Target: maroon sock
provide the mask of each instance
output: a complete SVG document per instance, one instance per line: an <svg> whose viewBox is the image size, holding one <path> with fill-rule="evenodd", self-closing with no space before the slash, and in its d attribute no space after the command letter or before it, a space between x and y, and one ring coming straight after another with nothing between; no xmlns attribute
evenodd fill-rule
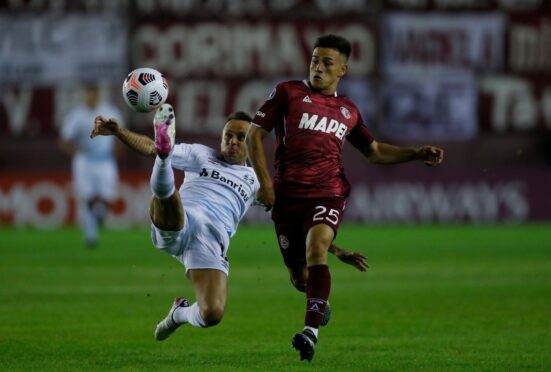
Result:
<svg viewBox="0 0 551 372"><path fill-rule="evenodd" d="M317 265L308 267L308 277L306 285L306 295L307 299L305 319L305 325L315 328L319 328L321 322L323 317L330 291L331 283L331 278L328 266L326 265Z"/></svg>

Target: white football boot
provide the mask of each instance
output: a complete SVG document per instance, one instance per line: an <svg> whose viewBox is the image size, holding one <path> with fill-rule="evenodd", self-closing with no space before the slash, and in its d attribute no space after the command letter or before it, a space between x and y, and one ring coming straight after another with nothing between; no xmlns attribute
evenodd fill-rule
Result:
<svg viewBox="0 0 551 372"><path fill-rule="evenodd" d="M155 133L155 149L158 156L164 159L170 155L175 143L175 115L173 107L169 104L165 103L158 108L153 121Z"/></svg>
<svg viewBox="0 0 551 372"><path fill-rule="evenodd" d="M183 297L179 297L175 299L173 304L167 316L162 320L158 323L155 332L155 339L159 341L164 340L170 336L181 324L176 323L173 318L173 314L177 308L182 307L188 307L189 305L188 300Z"/></svg>

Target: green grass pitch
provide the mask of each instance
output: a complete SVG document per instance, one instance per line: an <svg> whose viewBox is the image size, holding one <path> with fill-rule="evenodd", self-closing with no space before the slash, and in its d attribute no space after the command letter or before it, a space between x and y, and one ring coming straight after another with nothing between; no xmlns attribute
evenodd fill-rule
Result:
<svg viewBox="0 0 551 372"><path fill-rule="evenodd" d="M231 266L226 314L221 324L208 330L183 326L165 342L154 341L153 332L157 321L164 317L174 297L185 294L193 299L191 286L178 261L152 248L147 229L103 231L99 248L87 251L81 244L78 230L43 231L0 229L0 371L66 371L71 370L116 371L302 371L492 371L549 370L551 366L551 225L541 224L522 226L342 226L336 243L366 253L370 266L369 272L361 273L330 256L332 279L331 303L333 310L332 322L321 331L313 363L299 362L297 353L290 347L291 336L303 325L304 296L291 286L276 245L271 226L262 227L242 226L232 242L229 254Z"/></svg>

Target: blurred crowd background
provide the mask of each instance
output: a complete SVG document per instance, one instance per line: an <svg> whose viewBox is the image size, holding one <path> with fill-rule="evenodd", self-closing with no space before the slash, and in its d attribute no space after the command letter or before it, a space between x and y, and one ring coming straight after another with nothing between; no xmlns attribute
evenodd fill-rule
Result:
<svg viewBox="0 0 551 372"><path fill-rule="evenodd" d="M122 102L121 85L128 72L137 67L153 67L168 78L170 93L168 102L174 105L177 117L177 142L200 142L217 148L225 115L239 109L254 114L277 82L287 79L306 79L313 40L323 33L338 33L354 43L348 74L342 82L339 94L350 96L361 110L368 126L379 141L410 145L435 144L447 150L442 167L431 169L417 163L388 167L371 165L349 144L345 145L344 166L353 188L347 207L346 222L379 223L518 223L551 219L551 203L548 190L551 185L551 0L192 0L172 1L166 0L1 0L0 7L0 225L55 227L75 223L74 203L70 183L70 159L58 150L59 129L64 116L80 99L84 85L97 82L110 101L121 108L127 128L152 136L152 113L134 113ZM119 157L122 183L116 209L109 215L110 226L132 226L148 224L147 206L150 196L148 180L152 161L124 150ZM246 223L269 222L269 216L259 208L251 208Z"/></svg>

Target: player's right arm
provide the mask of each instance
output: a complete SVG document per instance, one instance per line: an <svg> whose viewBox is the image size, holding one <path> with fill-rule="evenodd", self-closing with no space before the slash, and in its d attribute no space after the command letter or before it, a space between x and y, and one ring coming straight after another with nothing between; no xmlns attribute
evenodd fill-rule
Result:
<svg viewBox="0 0 551 372"><path fill-rule="evenodd" d="M249 159L259 181L260 187L256 195L256 199L265 207L267 211L271 209L275 201L275 195L272 180L269 172L263 144L263 140L268 133L264 128L253 125L251 125L247 135L246 141L247 145Z"/></svg>
<svg viewBox="0 0 551 372"><path fill-rule="evenodd" d="M94 128L89 136L93 138L98 135L114 135L122 142L134 151L145 156L155 157L156 155L154 141L146 136L135 133L121 126L115 118L107 119L101 116L96 116L94 123Z"/></svg>

